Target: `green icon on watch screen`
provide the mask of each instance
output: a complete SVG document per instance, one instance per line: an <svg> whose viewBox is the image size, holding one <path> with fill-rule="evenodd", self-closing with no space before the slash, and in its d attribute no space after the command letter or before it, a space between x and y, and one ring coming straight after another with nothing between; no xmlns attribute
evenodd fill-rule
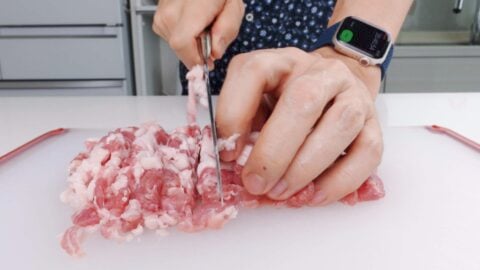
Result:
<svg viewBox="0 0 480 270"><path fill-rule="evenodd" d="M346 29L342 31L340 35L340 40L347 43L351 41L353 37L353 32L350 30Z"/></svg>

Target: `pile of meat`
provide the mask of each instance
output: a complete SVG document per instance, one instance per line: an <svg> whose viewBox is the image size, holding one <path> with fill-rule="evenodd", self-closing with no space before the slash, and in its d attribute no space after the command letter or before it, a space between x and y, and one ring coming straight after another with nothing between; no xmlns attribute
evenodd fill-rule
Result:
<svg viewBox="0 0 480 270"><path fill-rule="evenodd" d="M256 207L262 204L274 204L279 206L300 207L309 203L313 196L314 190L313 184L308 186L286 201L274 202L265 197L254 196L244 190L240 177L242 168L247 159L258 134L251 134L250 143L244 148L241 156L234 162L221 164L222 170L224 205L220 203L216 185L215 161L210 126L201 129L195 122L195 106L198 101L205 98L202 88L204 84L201 69L195 68L189 73L190 91L188 110L190 124L176 129L169 133L156 123L145 124L139 127L122 128L111 132L99 140L90 140L86 142L86 150L75 157L68 169L68 189L61 194L61 200L71 206L75 212L72 217L73 225L65 231L61 238L61 247L72 256L82 256L81 243L88 234L99 231L105 238L128 241L150 229L161 235L166 234L168 229L174 227L182 231L193 232L209 228L220 228L231 219L235 218L240 207ZM378 177L372 176L355 192L342 200L349 204L354 204L358 201L374 200L384 196L383 185ZM219 142L219 148L233 148L237 135Z"/></svg>

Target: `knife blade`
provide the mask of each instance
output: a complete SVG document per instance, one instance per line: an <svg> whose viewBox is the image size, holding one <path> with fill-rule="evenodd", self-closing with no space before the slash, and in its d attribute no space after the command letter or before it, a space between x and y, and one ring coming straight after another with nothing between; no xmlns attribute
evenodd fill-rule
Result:
<svg viewBox="0 0 480 270"><path fill-rule="evenodd" d="M216 161L217 187L217 192L220 198L221 204L224 205L223 191L223 187L221 174L220 161L218 147L218 140L215 120L214 115L214 111L212 99L212 92L210 83L209 79L209 75L208 60L210 59L211 51L211 37L209 28L207 28L202 34L200 38L201 40L201 51L203 58L203 62L204 76L207 90L208 108L211 127L215 159Z"/></svg>

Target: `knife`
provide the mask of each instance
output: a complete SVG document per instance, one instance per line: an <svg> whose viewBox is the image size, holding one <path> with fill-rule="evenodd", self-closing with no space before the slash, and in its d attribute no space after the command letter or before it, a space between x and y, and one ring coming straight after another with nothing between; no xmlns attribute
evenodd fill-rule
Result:
<svg viewBox="0 0 480 270"><path fill-rule="evenodd" d="M217 143L218 141L216 125L214 117L214 111L212 99L212 92L210 83L209 78L209 74L208 61L211 55L211 36L209 26L202 34L200 37L201 49L201 53L203 58L203 62L204 76L206 84L208 100L208 105L209 115L211 126L215 158L216 162L217 186L217 192L220 198L221 204L224 205L223 190L222 179L221 175L220 162L218 147Z"/></svg>

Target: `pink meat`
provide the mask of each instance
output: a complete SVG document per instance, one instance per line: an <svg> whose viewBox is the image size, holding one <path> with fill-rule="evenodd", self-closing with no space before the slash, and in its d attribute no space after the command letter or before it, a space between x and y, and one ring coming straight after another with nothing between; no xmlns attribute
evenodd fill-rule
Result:
<svg viewBox="0 0 480 270"><path fill-rule="evenodd" d="M382 180L375 174L373 174L355 191L342 198L341 201L342 202L349 205L354 205L358 202L377 200L384 197L385 193Z"/></svg>
<svg viewBox="0 0 480 270"><path fill-rule="evenodd" d="M61 239L61 245L64 250L69 254L72 256L78 257L83 255L83 251L81 249L81 243L83 240L84 233L84 229L78 226L72 226L65 231Z"/></svg>
<svg viewBox="0 0 480 270"><path fill-rule="evenodd" d="M188 232L222 228L230 220L236 217L240 207L257 207L263 204L296 208L308 205L314 195L314 185L310 184L286 201L272 201L266 197L251 195L244 189L240 175L259 133L252 133L247 144L236 162L221 163L224 204L221 204L217 193L215 163L211 128L207 126L202 130L194 123L195 109L189 108L189 125L175 129L172 133L168 133L157 124L146 124L139 127L122 128L111 132L99 140L90 140L85 143L87 149L72 160L68 170L68 188L61 194L61 200L71 206L75 212L72 217L73 226L66 230L61 239L61 247L72 256L82 256L81 244L86 234L99 231L104 238L125 241L129 241L146 229L155 231L159 234L164 234L172 227ZM361 201L375 200L384 196L382 180L374 175L365 181L359 189L340 200L351 205ZM220 141L220 148L230 150L235 147L235 140L240 136L236 134L230 138ZM201 84L203 74L197 69L189 73L190 90L193 83Z"/></svg>
<svg viewBox="0 0 480 270"><path fill-rule="evenodd" d="M187 113L187 117L188 123L192 124L196 122L197 108L197 104L201 104L204 108L208 108L207 91L205 82L204 77L204 71L201 66L197 65L190 70L187 74L186 77L188 81L188 86L189 92L188 90Z"/></svg>
<svg viewBox="0 0 480 270"><path fill-rule="evenodd" d="M152 123L136 128L117 129L99 140L88 142L86 151L79 154L70 164L68 177L69 187L61 195L62 201L70 205L76 210L72 218L75 228L88 228L89 232L100 230L104 237L121 240L130 240L145 227L158 230L173 226L192 217L191 213L196 204L196 170L199 150L200 130L196 124L178 128L169 135L159 126ZM62 246L70 255L79 255L82 251L75 245L81 241L72 241L72 237L79 236L78 229L68 229L62 237Z"/></svg>

